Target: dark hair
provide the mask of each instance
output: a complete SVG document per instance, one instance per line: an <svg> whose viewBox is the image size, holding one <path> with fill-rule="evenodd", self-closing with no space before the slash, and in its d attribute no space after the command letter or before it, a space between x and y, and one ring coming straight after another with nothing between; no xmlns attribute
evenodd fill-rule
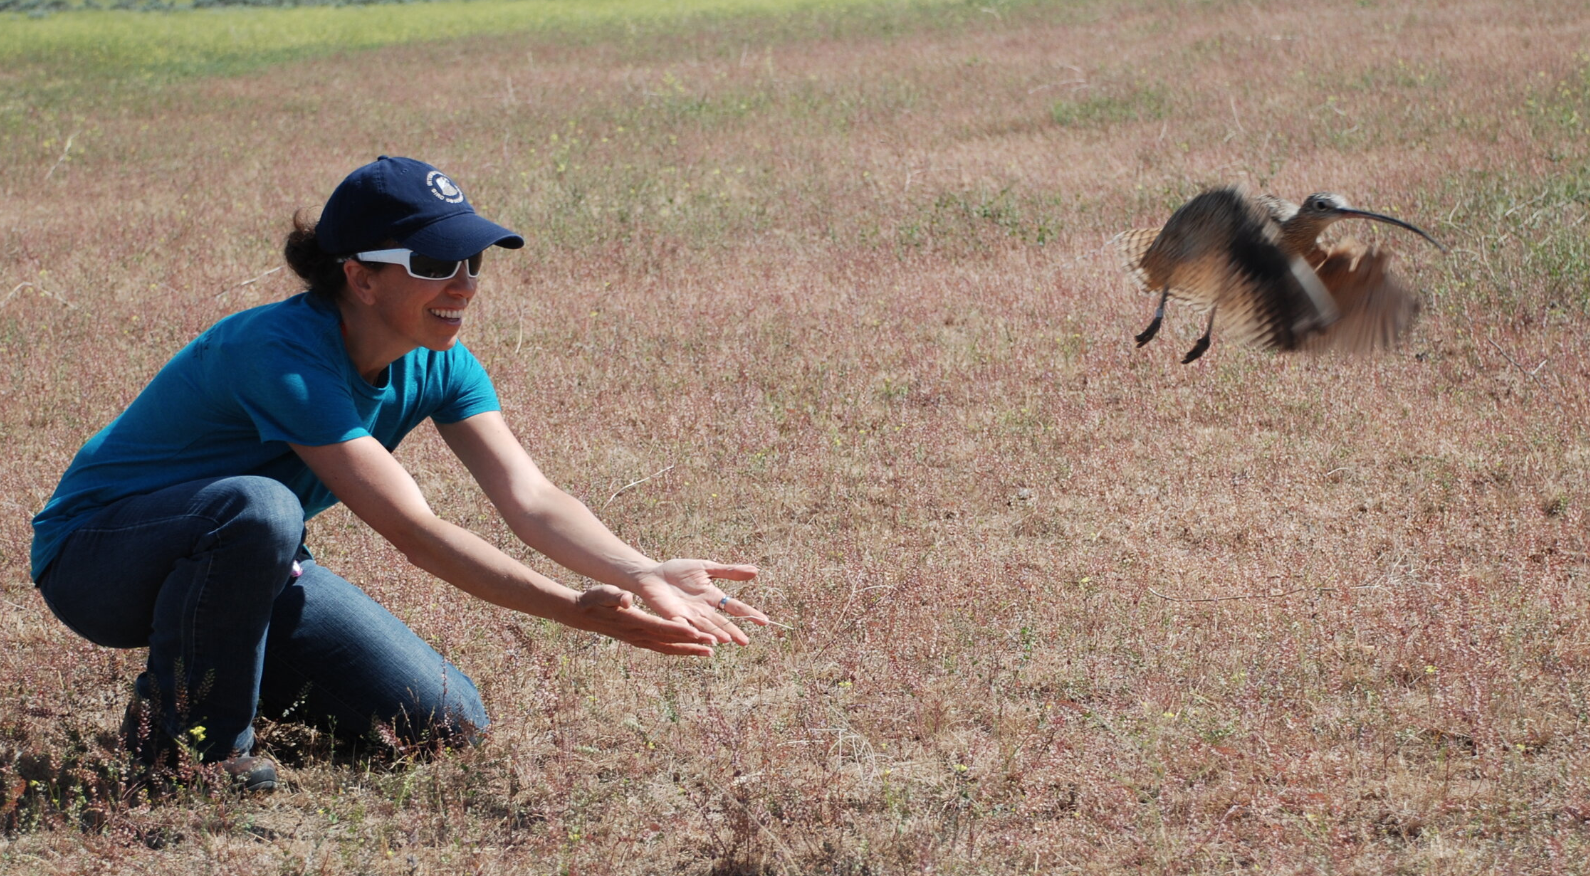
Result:
<svg viewBox="0 0 1590 876"><path fill-rule="evenodd" d="M327 253L320 247L316 235L316 223L308 218L305 210L299 210L292 216L293 229L287 236L283 251L289 267L306 282L310 293L326 301L335 301L346 286L346 281L341 258L333 254Z"/></svg>

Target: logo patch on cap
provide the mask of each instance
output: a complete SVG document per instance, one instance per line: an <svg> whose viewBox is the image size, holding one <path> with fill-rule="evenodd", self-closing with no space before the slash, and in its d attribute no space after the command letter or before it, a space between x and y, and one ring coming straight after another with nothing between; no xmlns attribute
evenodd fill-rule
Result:
<svg viewBox="0 0 1590 876"><path fill-rule="evenodd" d="M465 199L462 191L445 175L439 171L433 170L427 174L426 184L432 194L442 201L453 204L462 203Z"/></svg>

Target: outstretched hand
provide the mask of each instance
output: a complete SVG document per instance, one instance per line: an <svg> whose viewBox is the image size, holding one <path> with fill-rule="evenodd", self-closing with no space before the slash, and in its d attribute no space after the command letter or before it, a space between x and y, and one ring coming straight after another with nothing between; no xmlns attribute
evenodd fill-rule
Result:
<svg viewBox="0 0 1590 876"><path fill-rule="evenodd" d="M715 580L749 581L756 577L759 569L750 565L727 565L696 559L674 559L660 564L641 576L634 590L659 616L687 624L693 629L709 636L717 643L748 644L749 638L730 618L749 621L758 625L768 625L768 618L761 611L741 600L731 596L717 586Z"/></svg>
<svg viewBox="0 0 1590 876"><path fill-rule="evenodd" d="M719 640L686 622L656 616L634 607L632 594L606 584L595 586L581 593L575 603L572 617L559 618L570 626L604 635L635 646L671 655L712 656L712 646Z"/></svg>

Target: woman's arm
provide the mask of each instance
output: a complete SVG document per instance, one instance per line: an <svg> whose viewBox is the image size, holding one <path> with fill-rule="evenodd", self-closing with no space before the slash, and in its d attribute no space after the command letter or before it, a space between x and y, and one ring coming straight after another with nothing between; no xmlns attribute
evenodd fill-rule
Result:
<svg viewBox="0 0 1590 876"><path fill-rule="evenodd" d="M490 498L514 533L529 546L576 573L633 592L664 617L685 621L720 642L748 643L746 635L723 615L766 624L768 619L759 610L721 591L712 579L751 580L757 573L755 566L718 564L710 561L677 559L658 564L617 537L581 502L549 482L516 439L499 412L479 414L456 423L439 426L440 433Z"/></svg>
<svg viewBox="0 0 1590 876"><path fill-rule="evenodd" d="M581 594L532 571L468 531L436 517L410 475L374 437L365 437L341 443L321 446L290 445L336 497L418 567L471 594L516 611L548 618L572 627L600 633L634 645L669 654L710 655L715 638L685 622L658 617L632 607L632 596L612 587L598 587Z"/></svg>

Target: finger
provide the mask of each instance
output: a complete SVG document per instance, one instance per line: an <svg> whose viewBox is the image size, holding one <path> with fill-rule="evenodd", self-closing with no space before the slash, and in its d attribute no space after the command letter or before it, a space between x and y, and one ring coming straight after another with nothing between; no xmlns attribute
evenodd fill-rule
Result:
<svg viewBox="0 0 1590 876"><path fill-rule="evenodd" d="M581 593L577 600L580 605L590 607L629 608L633 603L633 598L631 594L609 585L598 585Z"/></svg>
<svg viewBox="0 0 1590 876"><path fill-rule="evenodd" d="M689 623L703 634L711 637L714 642L718 644L736 642L735 636L730 632L732 624L714 612L693 612L686 616Z"/></svg>
<svg viewBox="0 0 1590 876"><path fill-rule="evenodd" d="M715 653L710 645L690 645L677 643L646 641L639 641L632 644L661 654L676 656L690 656L711 657Z"/></svg>
<svg viewBox="0 0 1590 876"><path fill-rule="evenodd" d="M724 594L713 606L716 610L736 620L748 620L760 626L767 626L770 622L769 618L761 611L742 600ZM739 632L737 627L727 623L725 630L732 629Z"/></svg>
<svg viewBox="0 0 1590 876"><path fill-rule="evenodd" d="M721 611L737 620L750 620L761 625L768 624L768 618L764 613L747 603L737 598L729 597L726 603L720 601Z"/></svg>
<svg viewBox="0 0 1590 876"><path fill-rule="evenodd" d="M742 581L753 580L759 573L759 569L753 565L728 565L708 562L704 562L703 567L709 578Z"/></svg>
<svg viewBox="0 0 1590 876"><path fill-rule="evenodd" d="M749 637L725 615L714 612L707 615L705 619L707 623L702 624L701 628L715 635L720 642L730 642L740 645L749 644ZM734 600L729 600L729 607L734 606Z"/></svg>
<svg viewBox="0 0 1590 876"><path fill-rule="evenodd" d="M735 644L743 646L750 643L749 637L735 624L726 621L721 624L722 631L727 634L730 641Z"/></svg>
<svg viewBox="0 0 1590 876"><path fill-rule="evenodd" d="M748 641L739 641L743 634L736 636L737 631L727 618L715 611L717 602L704 607L698 601L681 607L680 613L672 616L676 619L688 623L704 635L710 636L715 643L727 643L734 642L745 645Z"/></svg>

